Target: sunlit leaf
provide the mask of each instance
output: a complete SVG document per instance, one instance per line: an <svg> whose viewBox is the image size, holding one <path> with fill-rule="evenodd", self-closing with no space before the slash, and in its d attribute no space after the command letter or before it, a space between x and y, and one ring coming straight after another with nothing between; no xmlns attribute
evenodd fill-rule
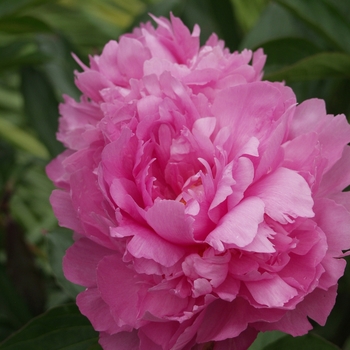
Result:
<svg viewBox="0 0 350 350"><path fill-rule="evenodd" d="M10 122L4 119L5 118L0 118L0 135L15 146L35 156L44 159L49 159L49 154L45 146L34 137L30 134L19 128Z"/></svg>
<svg viewBox="0 0 350 350"><path fill-rule="evenodd" d="M61 32L77 47L79 47L80 51L87 55L92 54L101 49L111 38L111 36L106 34L104 30L96 25L97 24L91 22L90 18L87 18L85 14L78 8L60 5L56 3L52 3L45 6L43 11L37 13L33 11L32 15L36 14L36 16L49 24L54 28ZM116 39L120 35L121 31L116 29L112 39Z"/></svg>
<svg viewBox="0 0 350 350"><path fill-rule="evenodd" d="M235 9L236 19L239 23L244 32L246 32L250 30L258 19L262 11L268 3L268 0L252 0L248 1L244 0L230 0L233 5Z"/></svg>
<svg viewBox="0 0 350 350"><path fill-rule="evenodd" d="M142 22L146 22L150 20L150 13L157 17L161 16L168 17L170 12L172 12L177 15L179 15L178 11L181 6L180 5L185 1L181 0L158 0L154 1L145 1L146 6L144 9L144 11L133 17L133 22L127 27L126 31L128 32L132 31L133 28L137 26Z"/></svg>
<svg viewBox="0 0 350 350"><path fill-rule="evenodd" d="M97 345L98 335L92 327L88 320L81 314L75 305L64 305L52 309L30 321L26 326L5 341L0 346L1 350L26 350L30 349L71 350L86 350L93 346L96 349L102 349Z"/></svg>

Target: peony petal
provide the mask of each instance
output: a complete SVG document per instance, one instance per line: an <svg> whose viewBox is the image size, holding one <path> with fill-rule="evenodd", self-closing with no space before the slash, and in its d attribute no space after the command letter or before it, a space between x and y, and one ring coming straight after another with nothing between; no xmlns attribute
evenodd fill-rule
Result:
<svg viewBox="0 0 350 350"><path fill-rule="evenodd" d="M116 254L115 255L104 257L99 263L97 269L97 285L102 298L109 306L111 314L120 326L126 326L135 327L138 323L137 317L139 313L139 299L146 289L145 283L139 275L135 275L134 271L126 266L123 262L120 255Z"/></svg>
<svg viewBox="0 0 350 350"><path fill-rule="evenodd" d="M319 189L316 195L320 197L326 196L333 193L343 191L350 183L350 148L348 146L344 148L342 156L334 165L331 169L324 174L321 181Z"/></svg>
<svg viewBox="0 0 350 350"><path fill-rule="evenodd" d="M76 73L76 80L75 82L78 88L87 96L96 102L100 102L103 100L101 96L100 91L106 88L114 86L105 76L104 76L99 72L93 70L89 70L81 73Z"/></svg>
<svg viewBox="0 0 350 350"><path fill-rule="evenodd" d="M216 228L210 233L206 239L206 242L214 248L220 251L224 251L224 247L223 243L227 243L239 247L243 247L252 242L257 233L258 225L263 221L264 207L264 203L258 197L251 197L244 200L222 218Z"/></svg>
<svg viewBox="0 0 350 350"><path fill-rule="evenodd" d="M183 298L173 293L169 290L150 290L145 296L139 306L139 317L155 319L159 320L159 321L163 319L163 321L169 318L169 317L174 318L177 316L181 316L186 309L188 305L188 298Z"/></svg>
<svg viewBox="0 0 350 350"><path fill-rule="evenodd" d="M65 276L69 281L87 287L91 287L96 285L96 272L98 263L106 256L114 254L114 251L103 247L85 238L81 238L72 245L67 251L63 259L63 268Z"/></svg>
<svg viewBox="0 0 350 350"><path fill-rule="evenodd" d="M122 36L120 40L117 54L117 58L118 64L120 71L129 78L141 78L143 75L143 66L145 61L152 57L151 56L149 50L142 45L139 41L133 38ZM137 55L134 53L137 52Z"/></svg>
<svg viewBox="0 0 350 350"><path fill-rule="evenodd" d="M301 310L309 317L315 321L322 326L324 326L329 315L331 311L334 306L337 294L337 286L334 286L326 291L322 290L318 288L304 298L305 299L296 307Z"/></svg>
<svg viewBox="0 0 350 350"><path fill-rule="evenodd" d="M231 136L225 148L234 156L247 142L253 136L259 139L262 137L262 130L266 131L264 125L273 121L276 110L282 109L281 100L281 92L271 84L264 82L254 82L254 83L235 86L219 92L213 104L212 111L217 118L219 128L228 126L231 131Z"/></svg>
<svg viewBox="0 0 350 350"><path fill-rule="evenodd" d="M264 223L260 223L258 227L257 235L254 237L253 241L241 249L248 251L260 253L272 253L276 252L276 248L274 248L273 239L273 235L274 237L275 233L269 226Z"/></svg>
<svg viewBox="0 0 350 350"><path fill-rule="evenodd" d="M247 328L249 318L247 304L244 302L240 303L236 300L230 303L220 300L218 300L211 303L204 312L205 314L202 324L197 333L197 342L202 343L212 341L221 341L227 339L236 337Z"/></svg>
<svg viewBox="0 0 350 350"><path fill-rule="evenodd" d="M344 147L350 142L350 127L344 115L340 115L335 117L326 114L326 110L324 101L315 99L310 99L297 106L293 122L290 129L290 137L294 138L299 135L315 131L319 134L319 140L322 147L322 154L328 161L328 169L340 158Z"/></svg>
<svg viewBox="0 0 350 350"><path fill-rule="evenodd" d="M50 197L50 202L52 206L55 215L58 219L60 226L68 228L81 234L83 231L81 224L75 211L72 204L72 200L70 194L64 191L60 190L54 190Z"/></svg>
<svg viewBox="0 0 350 350"><path fill-rule="evenodd" d="M293 120L289 130L289 136L291 140L302 134L307 134L316 130L321 120L322 124L326 115L325 101L318 99L311 99L305 101L297 106Z"/></svg>
<svg viewBox="0 0 350 350"><path fill-rule="evenodd" d="M140 350L139 343L139 339L137 334L137 330L130 332L122 332L115 334L111 335L103 331L100 335L99 343L100 343L104 350L126 350L124 349L133 350ZM150 348L144 350L151 350Z"/></svg>
<svg viewBox="0 0 350 350"><path fill-rule="evenodd" d="M319 226L326 234L329 254L336 257L341 255L341 251L350 249L349 229L350 225L350 213L341 205L337 204L331 200L325 198L315 201L315 210L316 216L315 218Z"/></svg>
<svg viewBox="0 0 350 350"><path fill-rule="evenodd" d="M154 233L153 231L139 225L135 224L133 225L128 225L125 229L131 230L130 234L134 235L133 237L127 245L127 249L134 257L139 258L144 258L153 260L157 262L166 267L170 267L180 260L180 258L184 255L185 251L182 247L173 244Z"/></svg>
<svg viewBox="0 0 350 350"><path fill-rule="evenodd" d="M66 150L50 162L46 167L46 173L49 178L53 181L56 186L63 189L67 191L69 191L69 176L66 171L64 167L63 162L73 154L74 153L70 150Z"/></svg>
<svg viewBox="0 0 350 350"><path fill-rule="evenodd" d="M171 200L157 200L154 204L145 214L145 218L147 222L155 231L159 236L173 243L183 245L193 244L194 242L192 225L193 219L185 214L185 206L179 202Z"/></svg>
<svg viewBox="0 0 350 350"><path fill-rule="evenodd" d="M240 157L234 167L233 172L233 178L236 182L232 187L233 193L229 196L228 201L228 210L232 209L244 198L244 193L248 187L253 182L254 174L254 168L253 164L251 160L245 157Z"/></svg>
<svg viewBox="0 0 350 350"><path fill-rule="evenodd" d="M257 303L270 307L283 307L289 300L298 295L298 291L294 288L289 285L285 282L277 274L274 277L258 281L250 282L246 281L245 284L251 294Z"/></svg>
<svg viewBox="0 0 350 350"><path fill-rule="evenodd" d="M117 325L110 313L109 307L101 298L99 291L95 288L88 288L77 296L77 304L81 313L87 317L96 331L105 332L112 334L119 332L122 330L127 330L122 328ZM133 330L130 326L129 330Z"/></svg>
<svg viewBox="0 0 350 350"><path fill-rule="evenodd" d="M222 341L216 342L215 341L214 350L226 350L230 349L239 350L247 350L256 338L258 334L258 331L253 328L249 327L238 336L237 337L224 340Z"/></svg>
<svg viewBox="0 0 350 350"><path fill-rule="evenodd" d="M285 168L278 168L276 171L263 178L258 182L249 188L246 193L247 196L256 196L262 199L266 208L266 214L270 216L273 219L283 224L291 223L297 217L313 217L314 215L312 208L313 206L313 200L311 196L311 191L307 183L300 175L293 171Z"/></svg>

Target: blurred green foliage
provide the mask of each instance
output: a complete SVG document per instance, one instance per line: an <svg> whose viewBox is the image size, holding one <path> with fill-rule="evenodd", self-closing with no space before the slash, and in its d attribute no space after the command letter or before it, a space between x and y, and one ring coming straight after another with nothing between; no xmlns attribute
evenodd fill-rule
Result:
<svg viewBox="0 0 350 350"><path fill-rule="evenodd" d="M79 68L71 56L72 51L85 63L89 54L99 53L109 39L118 39L119 35L149 18L148 13L167 17L170 11L179 16L191 29L196 22L200 25L202 42L215 31L231 50L263 47L268 56L265 71L265 79L283 81L294 88L299 101L313 97L325 99L329 113L350 115L350 0L219 0L15 0L0 0L0 312L0 349L48 348L52 330L58 329L55 348L98 349L97 336L85 318L70 303L81 289L65 280L61 267L61 260L66 248L71 244L71 233L58 228L48 200L53 187L45 174L45 166L49 160L61 152L62 146L55 139L58 117L57 107L63 93L78 98L80 93L75 86L73 71ZM316 327L314 332L345 349L350 349L350 274L348 269L340 284L338 301L325 327ZM332 349L337 348L315 336L304 337L294 342L280 333L271 332L260 335L250 349L304 348ZM10 337L23 326L21 331Z"/></svg>

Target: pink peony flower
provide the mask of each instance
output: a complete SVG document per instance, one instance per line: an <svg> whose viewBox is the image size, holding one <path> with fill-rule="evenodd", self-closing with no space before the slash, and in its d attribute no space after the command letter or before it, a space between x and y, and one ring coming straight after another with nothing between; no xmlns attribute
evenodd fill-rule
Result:
<svg viewBox="0 0 350 350"><path fill-rule="evenodd" d="M47 173L59 189L52 192L51 203L60 225L75 231L75 243L66 253L63 263L66 278L87 288L76 297L79 308L100 334L100 342L104 349L127 349L158 350L203 349L211 341L215 349L247 349L259 331L280 330L296 336L304 334L311 329L308 317L323 325L335 302L338 279L342 276L345 264L343 251L350 248L350 194L342 191L350 182L350 128L344 116L327 115L323 100L312 99L297 105L293 91L281 83L260 81L265 58L262 50L230 53L213 34L203 47L199 47L199 28L195 26L192 35L178 18L171 16L171 22L164 18L153 18L158 25L156 30L148 23L106 45L101 55L90 58L90 68L82 64L83 72L76 74L76 84L83 94L79 103L67 96L60 108L61 117L58 138L68 149L48 165Z"/></svg>

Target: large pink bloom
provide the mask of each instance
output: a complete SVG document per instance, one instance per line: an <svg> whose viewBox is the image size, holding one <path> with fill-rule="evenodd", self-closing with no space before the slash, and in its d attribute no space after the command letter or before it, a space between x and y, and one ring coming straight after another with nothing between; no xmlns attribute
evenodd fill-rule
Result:
<svg viewBox="0 0 350 350"><path fill-rule="evenodd" d="M205 343L214 341L215 349L246 349L260 331L279 330L298 336L311 329L308 317L323 325L335 302L337 283L344 270L343 251L350 248L350 208L349 193L340 192L350 183L350 128L344 116L327 115L323 101L315 99L297 105L293 91L282 84L260 81L265 58L261 50L253 54L248 50L231 54L214 34L200 49L198 26L191 34L179 19L171 16L171 21L156 17L157 30L147 23L133 32L107 44L100 56L91 57L89 68L82 64L83 72L76 74L76 84L83 93L80 103L66 96L60 108L61 116L58 138L68 149L50 163L47 169L48 175L60 189L53 192L51 202L60 225L74 230L76 241L64 257L64 271L68 280L87 287L77 298L79 308L100 334L100 342L104 348L113 350L202 349Z"/></svg>

